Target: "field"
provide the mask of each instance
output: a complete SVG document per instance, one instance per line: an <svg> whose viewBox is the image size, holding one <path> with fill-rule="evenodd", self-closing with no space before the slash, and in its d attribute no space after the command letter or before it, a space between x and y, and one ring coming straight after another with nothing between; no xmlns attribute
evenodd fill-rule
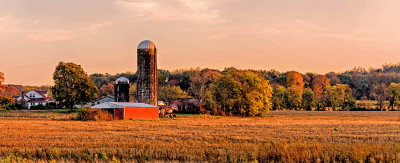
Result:
<svg viewBox="0 0 400 163"><path fill-rule="evenodd" d="M198 115L178 115L178 118L154 121L83 122L70 120L75 115L59 112L30 112L13 111L0 113L0 160L5 162L16 161L49 161L72 162L78 161L131 162L158 162L162 161L183 162L273 162L331 162L335 161L346 162L379 162L400 161L400 112L326 112L280 111L270 112L269 117L242 118L238 117L218 117Z"/></svg>

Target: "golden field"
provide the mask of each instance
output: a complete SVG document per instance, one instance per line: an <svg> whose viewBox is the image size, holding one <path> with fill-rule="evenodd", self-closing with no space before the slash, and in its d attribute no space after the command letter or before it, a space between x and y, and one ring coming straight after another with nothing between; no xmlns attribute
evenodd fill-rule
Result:
<svg viewBox="0 0 400 163"><path fill-rule="evenodd" d="M40 161L81 162L147 162L171 161L182 162L320 162L379 162L400 161L400 112L316 112L294 111L271 111L268 117L254 117L250 118L232 117L218 117L202 115L178 115L178 118L153 121L138 121L86 122L70 120L75 116L73 114L42 112L27 112L16 111L0 113L0 160L4 162L35 162Z"/></svg>

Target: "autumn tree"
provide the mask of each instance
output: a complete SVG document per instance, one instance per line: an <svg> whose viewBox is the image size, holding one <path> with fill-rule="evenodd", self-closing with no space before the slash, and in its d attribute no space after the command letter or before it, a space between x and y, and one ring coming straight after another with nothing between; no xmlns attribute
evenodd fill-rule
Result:
<svg viewBox="0 0 400 163"><path fill-rule="evenodd" d="M9 104L14 103L14 99L12 98L10 97L12 96L5 96L3 93L5 86L3 85L4 79L5 81L4 75L1 71L0 74L0 92L2 92L2 94L0 94L0 108L2 108Z"/></svg>
<svg viewBox="0 0 400 163"><path fill-rule="evenodd" d="M375 100L378 101L378 105L380 110L383 110L384 104L388 97L388 88L384 83L380 83L382 84L373 85L371 90L370 97L371 97Z"/></svg>
<svg viewBox="0 0 400 163"><path fill-rule="evenodd" d="M400 83L391 83L391 85L389 87L389 95L390 107L391 107L393 111L395 106L399 106L400 102Z"/></svg>
<svg viewBox="0 0 400 163"><path fill-rule="evenodd" d="M302 104L304 109L309 110L311 110L314 106L313 98L314 94L314 93L311 89L307 88L309 89L305 89L303 93Z"/></svg>
<svg viewBox="0 0 400 163"><path fill-rule="evenodd" d="M287 108L287 92L286 88L282 86L279 86L274 89L274 93L272 99L273 104L273 108L276 110L282 110Z"/></svg>
<svg viewBox="0 0 400 163"><path fill-rule="evenodd" d="M90 78L94 83L97 87L98 88L102 88L100 87L104 85L107 84L107 80L105 75L97 73L90 75Z"/></svg>
<svg viewBox="0 0 400 163"><path fill-rule="evenodd" d="M314 100L312 100L316 103L316 107L319 109L322 109L320 108L325 107L325 101L326 97L324 95L324 91L326 87L330 86L330 83L328 78L324 75L317 75L314 79L312 83L313 94Z"/></svg>
<svg viewBox="0 0 400 163"><path fill-rule="evenodd" d="M330 72L325 75L327 76L329 80L331 85L341 84L340 78L339 78L337 73L333 72Z"/></svg>
<svg viewBox="0 0 400 163"><path fill-rule="evenodd" d="M326 87L324 92L327 98L328 103L329 107L330 105L334 110L339 107L345 108L347 103L352 100L352 94L351 89L347 86L349 85L340 84L339 84L332 86L328 86Z"/></svg>
<svg viewBox="0 0 400 163"><path fill-rule="evenodd" d="M312 82L316 75L317 74L312 73L308 72L310 73L305 73L307 74L303 75L304 87L307 88L312 88Z"/></svg>
<svg viewBox="0 0 400 163"><path fill-rule="evenodd" d="M71 109L72 112L74 105L78 104L82 104L86 102L90 102L96 99L98 93L98 89L96 86L88 76L81 66L73 63L60 62L56 68L55 73L54 71L53 77L55 84L51 89L53 95L56 100L63 106Z"/></svg>
<svg viewBox="0 0 400 163"><path fill-rule="evenodd" d="M290 108L295 109L299 109L301 108L302 98L304 87L303 75L298 72L294 71L289 71L291 72L288 72L286 81L287 89L288 103Z"/></svg>
<svg viewBox="0 0 400 163"><path fill-rule="evenodd" d="M4 90L3 89L3 83L5 79L4 77L4 73L0 72L0 91Z"/></svg>
<svg viewBox="0 0 400 163"><path fill-rule="evenodd" d="M204 93L211 83L213 83L223 75L217 70L208 69L204 69L200 71L198 69L196 70L192 70L190 74L191 81L190 90L191 95L195 98L200 99L203 95Z"/></svg>
<svg viewBox="0 0 400 163"><path fill-rule="evenodd" d="M113 83L109 83L107 84L106 84L100 87L99 92L99 97L102 97L112 95L110 96L115 95L114 91L115 91L114 85Z"/></svg>
<svg viewBox="0 0 400 163"><path fill-rule="evenodd" d="M1 95L10 97L17 96L20 94L18 89L17 88L13 86L3 85L3 91L0 91L1 93Z"/></svg>
<svg viewBox="0 0 400 163"><path fill-rule="evenodd" d="M213 100L206 100L209 101L215 101L218 113L213 113L216 114L232 115L249 116L253 116L266 114L270 109L272 107L272 103L271 99L272 95L272 89L269 85L267 80L266 80L258 73L253 72L249 71L242 71L235 68L226 68L223 72L223 76L217 80L212 88L211 92L207 92L206 95L209 94L213 95ZM207 102L205 105L208 106Z"/></svg>
<svg viewBox="0 0 400 163"><path fill-rule="evenodd" d="M184 91L177 86L171 86L167 85L169 86L163 86L159 88L158 95L159 99L166 102L170 102L172 100L182 98L187 98L189 97L187 93L187 92Z"/></svg>

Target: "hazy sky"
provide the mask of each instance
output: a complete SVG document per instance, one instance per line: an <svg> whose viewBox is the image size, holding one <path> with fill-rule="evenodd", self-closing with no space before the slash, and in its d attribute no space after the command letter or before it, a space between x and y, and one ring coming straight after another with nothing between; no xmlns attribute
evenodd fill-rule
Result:
<svg viewBox="0 0 400 163"><path fill-rule="evenodd" d="M5 73L7 83L39 85L46 84L53 84L52 74L58 61L70 61L81 65L89 74L102 73L135 72L137 68L136 55L137 44L142 40L149 39L156 43L159 49L158 60L159 68L171 70L194 67L222 69L229 66L266 70L275 69L280 71L295 70L302 72L310 72L325 73L331 71L343 71L356 66L369 67L377 67L385 63L396 63L400 61L400 1L396 0L198 0L31 0L0 0L0 71Z"/></svg>

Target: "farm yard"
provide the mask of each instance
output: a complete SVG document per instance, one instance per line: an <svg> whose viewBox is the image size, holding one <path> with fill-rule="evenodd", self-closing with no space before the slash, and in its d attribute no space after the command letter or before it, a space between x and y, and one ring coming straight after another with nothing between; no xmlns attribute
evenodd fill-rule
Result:
<svg viewBox="0 0 400 163"><path fill-rule="evenodd" d="M294 111L271 111L267 117L254 117L250 118L209 116L205 115L179 115L174 119L165 119L154 121L122 121L102 122L88 121L84 122L71 120L75 115L61 112L55 112L41 111L37 112L9 111L0 113L0 160L5 162L16 161L28 162L49 161L73 162L78 161L134 162L183 161L238 162L272 162L297 162L301 161L316 162L348 161L353 162L379 162L400 161L400 112L316 112Z"/></svg>

